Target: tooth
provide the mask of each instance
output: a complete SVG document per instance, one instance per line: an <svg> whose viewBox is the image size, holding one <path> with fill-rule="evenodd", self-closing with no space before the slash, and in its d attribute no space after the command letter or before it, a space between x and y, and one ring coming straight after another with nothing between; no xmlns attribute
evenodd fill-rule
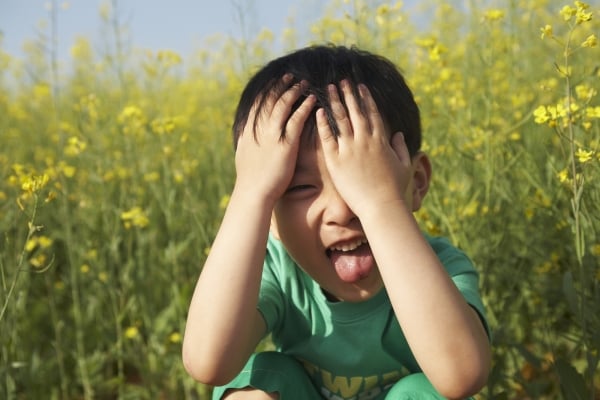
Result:
<svg viewBox="0 0 600 400"><path fill-rule="evenodd" d="M357 239L356 241L344 244L337 245L330 247L330 250L340 251L349 252L347 251L352 251L356 249L362 245L368 243L367 239L365 238L361 238L363 239Z"/></svg>

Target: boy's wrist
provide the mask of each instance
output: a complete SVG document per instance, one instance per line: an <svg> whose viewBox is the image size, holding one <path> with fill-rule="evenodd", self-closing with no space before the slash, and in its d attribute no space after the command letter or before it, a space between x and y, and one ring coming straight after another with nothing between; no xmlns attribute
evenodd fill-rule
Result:
<svg viewBox="0 0 600 400"><path fill-rule="evenodd" d="M363 226L368 225L372 222L375 225L383 220L387 220L392 217L393 218L398 216L409 219L414 219L412 211L404 200L395 200L390 202L371 204L366 204L360 209L355 211L358 218Z"/></svg>
<svg viewBox="0 0 600 400"><path fill-rule="evenodd" d="M237 201L249 210L265 209L271 212L273 209L279 197L279 196L264 191L258 190L256 185L241 185L236 183L231 194L229 204L233 201Z"/></svg>

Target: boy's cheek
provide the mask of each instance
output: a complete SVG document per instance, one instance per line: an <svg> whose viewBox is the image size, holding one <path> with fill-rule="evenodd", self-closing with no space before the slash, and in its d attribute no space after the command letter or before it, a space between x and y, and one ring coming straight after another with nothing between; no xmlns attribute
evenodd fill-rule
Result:
<svg viewBox="0 0 600 400"><path fill-rule="evenodd" d="M270 227L270 231L273 236L278 240L281 240L279 232L279 229L277 221L275 214L275 212L273 212L271 216Z"/></svg>

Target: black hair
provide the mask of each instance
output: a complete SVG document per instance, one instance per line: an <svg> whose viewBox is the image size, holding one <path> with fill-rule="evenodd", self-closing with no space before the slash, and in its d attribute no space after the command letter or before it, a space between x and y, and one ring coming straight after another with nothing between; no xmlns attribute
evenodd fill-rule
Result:
<svg viewBox="0 0 600 400"><path fill-rule="evenodd" d="M411 156L417 153L421 146L421 127L419 110L412 93L399 70L390 60L384 57L358 48L332 45L314 45L297 50L271 61L252 76L242 93L236 111L233 126L234 146L245 125L252 107L258 100L257 116L268 94L274 92L279 95L289 87L303 80L307 81L308 86L303 95L294 105L294 109L299 106L304 97L314 93L317 99L317 107L325 108L333 133L337 135L338 129L332 115L327 93L327 85L332 83L338 85L341 80L346 79L350 82L354 92L358 92L357 85L361 83L367 86L390 133L402 132L409 152ZM287 86L282 84L281 78L287 73L293 74L293 80ZM314 131L315 123L315 112L305 123Z"/></svg>

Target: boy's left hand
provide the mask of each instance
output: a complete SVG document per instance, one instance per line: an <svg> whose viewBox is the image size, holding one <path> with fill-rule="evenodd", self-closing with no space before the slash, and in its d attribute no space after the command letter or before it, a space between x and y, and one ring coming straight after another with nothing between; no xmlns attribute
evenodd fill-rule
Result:
<svg viewBox="0 0 600 400"><path fill-rule="evenodd" d="M411 160L402 134L398 132L389 137L382 118L368 89L364 84L358 84L358 90L366 108L366 115L361 111L357 100L352 92L351 84L344 80L339 83L347 106L341 102L336 86L332 84L328 86L329 96L334 118L338 126L339 136L335 138L323 109L317 110L317 127L326 164L335 186L340 195L359 218L363 213L386 204L402 202L410 180Z"/></svg>

